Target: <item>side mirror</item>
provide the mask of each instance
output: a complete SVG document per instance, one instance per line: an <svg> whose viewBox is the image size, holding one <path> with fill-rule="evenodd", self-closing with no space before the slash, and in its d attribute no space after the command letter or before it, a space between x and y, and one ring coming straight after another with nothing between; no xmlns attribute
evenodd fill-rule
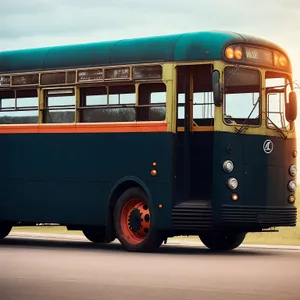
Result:
<svg viewBox="0 0 300 300"><path fill-rule="evenodd" d="M222 106L223 102L223 85L220 81L220 73L218 70L214 70L212 73L212 83L214 102L215 106L219 107Z"/></svg>
<svg viewBox="0 0 300 300"><path fill-rule="evenodd" d="M286 114L286 118L288 122L292 122L296 120L297 116L297 95L295 91L291 91L289 94L289 101L290 102L286 103L285 108Z"/></svg>

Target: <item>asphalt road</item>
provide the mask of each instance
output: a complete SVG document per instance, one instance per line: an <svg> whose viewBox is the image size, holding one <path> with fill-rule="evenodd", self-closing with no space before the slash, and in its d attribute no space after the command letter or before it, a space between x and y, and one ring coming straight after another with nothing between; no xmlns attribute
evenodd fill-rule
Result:
<svg viewBox="0 0 300 300"><path fill-rule="evenodd" d="M267 299L277 300L281 299L300 300L300 251L278 250L239 249L227 254L214 254L203 248L171 246L163 246L158 253L151 254L131 253L125 251L117 244L103 246L95 245L87 241L71 241L35 240L15 238L8 238L0 243L0 300L47 300L52 299L71 300L141 300L160 299L185 300L190 299L213 300L262 300Z"/></svg>

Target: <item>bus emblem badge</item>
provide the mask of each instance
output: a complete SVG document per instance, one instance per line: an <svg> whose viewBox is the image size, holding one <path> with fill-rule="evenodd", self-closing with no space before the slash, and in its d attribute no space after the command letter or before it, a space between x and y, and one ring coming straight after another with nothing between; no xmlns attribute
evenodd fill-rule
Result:
<svg viewBox="0 0 300 300"><path fill-rule="evenodd" d="M265 141L263 145L263 149L266 154L270 154L273 150L274 146L272 141L268 139L268 140Z"/></svg>

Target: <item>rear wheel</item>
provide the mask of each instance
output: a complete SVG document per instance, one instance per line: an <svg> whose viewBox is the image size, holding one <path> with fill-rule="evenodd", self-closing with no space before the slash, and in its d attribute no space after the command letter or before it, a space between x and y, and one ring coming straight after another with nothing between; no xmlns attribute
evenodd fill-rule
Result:
<svg viewBox="0 0 300 300"><path fill-rule="evenodd" d="M163 241L163 237L156 231L153 217L151 213L150 204L147 196L143 190L135 187L136 188L130 188L121 195L116 204L114 211L114 224L117 237L126 250L130 251L149 252L153 251L160 247Z"/></svg>
<svg viewBox="0 0 300 300"><path fill-rule="evenodd" d="M6 238L9 234L11 232L12 226L9 225L4 223L0 223L0 240Z"/></svg>
<svg viewBox="0 0 300 300"><path fill-rule="evenodd" d="M82 231L85 237L89 240L94 243L109 243L112 241L108 239L107 239L105 230L100 229L84 229Z"/></svg>
<svg viewBox="0 0 300 300"><path fill-rule="evenodd" d="M234 249L240 246L243 242L245 238L246 234L247 233L227 233L217 232L213 232L210 234L205 234L200 236L200 239L205 246L214 251L229 251Z"/></svg>

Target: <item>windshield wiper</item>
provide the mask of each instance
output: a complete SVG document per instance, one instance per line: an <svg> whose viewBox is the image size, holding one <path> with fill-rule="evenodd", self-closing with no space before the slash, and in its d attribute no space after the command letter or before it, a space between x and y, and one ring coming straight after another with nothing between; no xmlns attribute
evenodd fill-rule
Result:
<svg viewBox="0 0 300 300"><path fill-rule="evenodd" d="M253 107L253 108L248 116L243 123L239 129L236 126L235 128L236 132L240 134L243 130L245 132L249 126L250 125L245 123L250 119L250 118L252 114L260 100L260 96L259 96L254 106Z"/></svg>
<svg viewBox="0 0 300 300"><path fill-rule="evenodd" d="M284 139L287 139L287 135L289 134L284 135L286 134L283 132L284 131L280 129L267 115L267 118L272 124Z"/></svg>
<svg viewBox="0 0 300 300"><path fill-rule="evenodd" d="M260 98L259 96L254 106L249 115L245 120L239 129L236 126L235 128L236 132L240 134L241 133L246 131L250 125L248 124L244 124L248 121L257 105L259 102ZM267 119L273 124L276 129L285 140L287 137L283 131L267 116ZM258 115L261 116L261 114Z"/></svg>

